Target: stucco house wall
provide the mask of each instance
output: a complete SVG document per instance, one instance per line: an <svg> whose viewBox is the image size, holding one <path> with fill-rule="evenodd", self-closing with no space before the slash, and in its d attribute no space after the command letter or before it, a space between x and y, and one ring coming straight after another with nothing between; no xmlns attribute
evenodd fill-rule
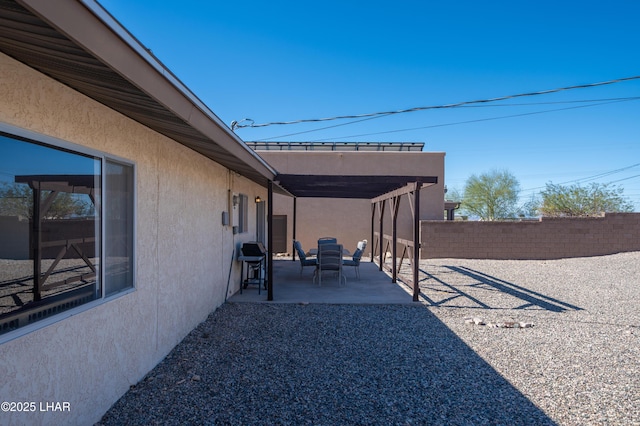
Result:
<svg viewBox="0 0 640 426"><path fill-rule="evenodd" d="M0 122L110 154L134 163L136 168L135 290L93 306L76 308L73 315L60 315L41 322L36 330L20 335L4 335L0 341L0 395L3 401L69 402L71 411L63 413L2 413L0 424L93 424L132 385L137 382L152 368L189 332L226 299L229 271L232 267L228 293L232 294L239 289L240 264L232 259L236 246L242 242L255 239L255 220L249 220L250 232L234 235L231 227L222 225L221 213L228 209L228 192L247 194L251 201L257 194L266 200L266 189L236 174L195 152L80 94L34 70L0 53ZM249 218L256 218L255 203L249 204Z"/></svg>
<svg viewBox="0 0 640 426"><path fill-rule="evenodd" d="M444 152L422 152L314 151L258 151L258 154L282 174L373 175L438 176L438 184L424 187L421 192L420 216L422 220L444 220ZM348 199L298 198L296 202L297 216L296 239L300 241L305 249L314 247L319 237L334 236L349 250L354 251L358 241L371 238L371 200ZM290 251L293 237L293 198L276 194L274 198L274 215L287 215L287 242ZM402 199L398 220L398 232L400 238L412 238L412 218L409 203L406 196ZM390 229L390 218L386 226ZM390 217L387 209L386 217Z"/></svg>

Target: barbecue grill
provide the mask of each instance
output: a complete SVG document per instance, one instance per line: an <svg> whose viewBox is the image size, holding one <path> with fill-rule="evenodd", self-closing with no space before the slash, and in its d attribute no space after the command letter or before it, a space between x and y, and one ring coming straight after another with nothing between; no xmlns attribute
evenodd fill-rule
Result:
<svg viewBox="0 0 640 426"><path fill-rule="evenodd" d="M266 250L262 242L249 242L243 244L241 250L243 256L249 256L253 257L266 256Z"/></svg>
<svg viewBox="0 0 640 426"><path fill-rule="evenodd" d="M243 262L241 269L241 280L240 292L250 284L257 284L259 295L263 286L266 290L266 281L264 276L265 268L266 250L262 242L247 242L242 245L240 252L240 256L238 256L238 260ZM247 277L244 276L244 264L247 263Z"/></svg>

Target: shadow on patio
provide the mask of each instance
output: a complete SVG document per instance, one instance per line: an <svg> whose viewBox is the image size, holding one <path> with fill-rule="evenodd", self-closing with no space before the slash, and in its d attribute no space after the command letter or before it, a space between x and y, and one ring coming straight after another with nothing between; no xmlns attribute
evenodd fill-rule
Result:
<svg viewBox="0 0 640 426"><path fill-rule="evenodd" d="M274 259L273 264L274 298L273 302L280 303L323 303L338 304L342 303L355 304L412 304L412 296L406 286L392 283L389 275L384 272L379 271L377 264L363 260L360 266L360 279L356 279L355 272L352 267L345 267L343 272L347 279L347 285L340 286L337 280L329 275L323 278L322 287L313 282L313 268L306 267L300 275L300 262L289 259ZM248 288L231 296L227 301L234 302L267 302L267 291L263 288L258 295L258 287L250 284Z"/></svg>

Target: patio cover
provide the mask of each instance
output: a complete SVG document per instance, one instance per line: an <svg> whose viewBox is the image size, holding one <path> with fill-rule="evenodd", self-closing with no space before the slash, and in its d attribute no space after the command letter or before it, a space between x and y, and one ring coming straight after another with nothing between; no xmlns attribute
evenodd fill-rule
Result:
<svg viewBox="0 0 640 426"><path fill-rule="evenodd" d="M268 187L268 211L269 229L272 229L273 205L273 183L290 195L294 197L294 233L296 224L296 197L307 197L355 199L369 199L372 203L372 234L374 227L374 220L375 206L379 204L380 218L380 235L382 240L382 224L386 201L391 200L393 207L393 281L396 281L396 220L400 196L413 194L414 200L412 204L414 223L414 239L413 279L414 291L413 300L417 302L419 292L418 285L419 241L419 204L420 189L425 185L432 185L438 182L437 176L362 175L318 175L278 174ZM269 255L268 260L268 300L273 300L273 253L271 249L273 244L271 231L268 236ZM380 244L380 269L382 269L382 244Z"/></svg>
<svg viewBox="0 0 640 426"><path fill-rule="evenodd" d="M408 176L386 175L309 175L287 174L278 174L274 179L277 184L295 197L343 198L354 199L372 199L402 188L410 183L417 182L425 184L434 184L438 182L436 176Z"/></svg>

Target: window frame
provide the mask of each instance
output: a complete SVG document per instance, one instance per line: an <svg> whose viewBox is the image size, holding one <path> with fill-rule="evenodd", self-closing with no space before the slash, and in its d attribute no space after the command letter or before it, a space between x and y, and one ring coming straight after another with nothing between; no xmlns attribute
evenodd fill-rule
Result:
<svg viewBox="0 0 640 426"><path fill-rule="evenodd" d="M249 200L247 194L240 193L238 196L239 203L238 204L238 233L245 233L249 232L248 227L249 229Z"/></svg>
<svg viewBox="0 0 640 426"><path fill-rule="evenodd" d="M137 263L136 237L137 233L137 165L135 161L127 159L88 147L47 135L8 124L0 121L0 132L18 138L51 147L51 149L60 149L81 155L93 156L100 159L101 165L101 174L100 178L103 195L106 192L106 166L108 162L131 167L133 180L131 200L132 204L132 233L131 237L132 243L132 286L112 294L106 296L105 269L104 265L106 244L106 221L104 217L105 206L108 202L102 196L100 200L100 272L99 276L100 282L99 298L44 318L16 329L0 335L0 345L81 313L87 311L136 291L137 287L136 273Z"/></svg>
<svg viewBox="0 0 640 426"><path fill-rule="evenodd" d="M101 291L102 293L101 300L111 300L136 289L136 240L137 230L136 226L137 208L137 168L133 162L111 155L104 154L103 161L102 186L107 193L107 176L106 167L108 162L124 166L131 167L132 173L132 194L131 198L132 208L131 214L132 216L131 233L131 252L132 262L131 267L132 283L131 287L107 295L106 270L107 261L106 260L107 254L105 232L108 221L104 216L104 207L103 214L101 218L101 231L102 235L101 242L101 266L101 276L102 282ZM104 206L104 199L102 199L102 205Z"/></svg>

